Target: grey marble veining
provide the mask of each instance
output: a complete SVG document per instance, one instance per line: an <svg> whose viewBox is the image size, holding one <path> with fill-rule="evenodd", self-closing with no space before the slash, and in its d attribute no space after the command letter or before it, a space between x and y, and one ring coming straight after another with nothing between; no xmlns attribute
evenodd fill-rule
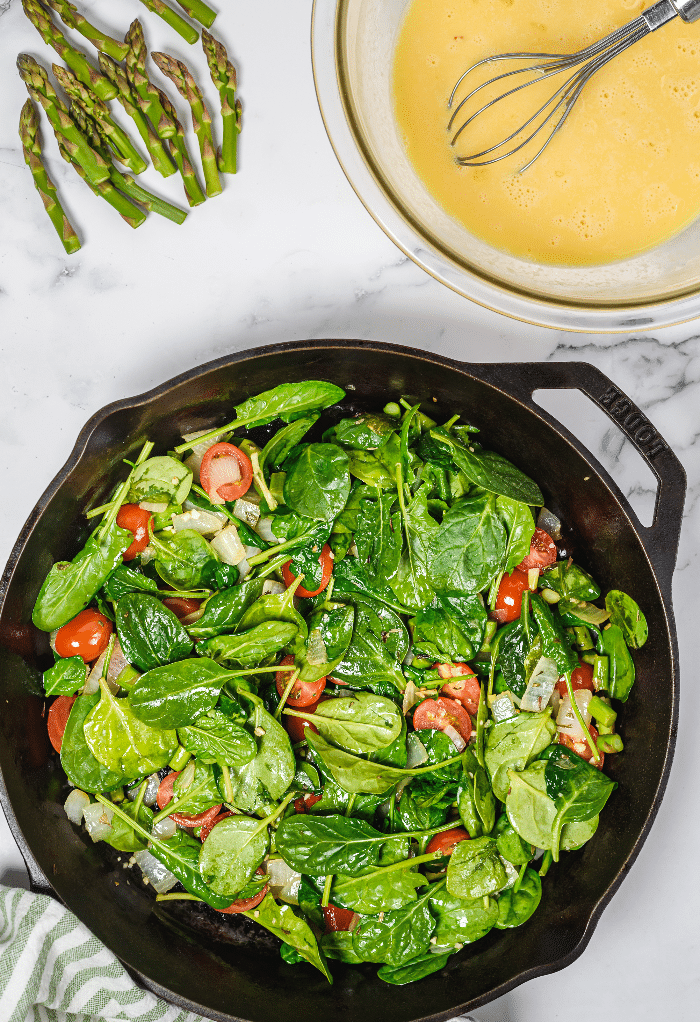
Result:
<svg viewBox="0 0 700 1022"><path fill-rule="evenodd" d="M677 752L666 797L642 853L601 920L585 953L569 969L527 984L473 1014L477 1022L552 1022L574 1015L613 1018L620 1022L697 1019L700 893L694 880L700 835L694 781L700 767L700 689L695 680L698 554L700 547L700 330L695 323L630 337L557 333L511 321L471 304L430 278L392 245L359 203L336 161L325 134L314 93L309 48L310 0L257 4L220 0L217 26L240 70L240 93L245 107L240 174L225 181L225 194L193 211L182 229L153 217L135 233L92 194L60 158L46 120L42 124L49 169L85 246L74 258L65 256L44 213L21 154L16 122L27 93L13 69L17 53L26 50L48 64L55 57L24 17L19 0L0 0L0 347L0 464L4 498L0 506L0 562L4 563L28 513L68 455L83 423L106 402L147 390L191 366L242 348L297 338L361 337L409 345L468 361L591 361L643 410L684 464L690 485L673 592L681 648L682 700ZM593 451L647 521L653 513L655 479L616 427L583 399L558 402L561 418ZM198 47L190 48L134 0L111 4L85 0L79 6L111 34L121 34L134 16L143 18L151 48L164 48L193 63L213 110L217 100ZM176 175L165 181L149 169L142 181L172 201L184 201ZM0 826L0 873L22 866L4 822Z"/></svg>

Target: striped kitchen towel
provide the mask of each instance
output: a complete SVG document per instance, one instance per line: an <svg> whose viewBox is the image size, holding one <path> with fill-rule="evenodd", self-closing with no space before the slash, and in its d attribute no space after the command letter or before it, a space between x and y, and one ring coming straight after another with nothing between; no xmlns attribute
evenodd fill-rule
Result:
<svg viewBox="0 0 700 1022"><path fill-rule="evenodd" d="M5 1022L129 1022L205 1022L201 1016L178 1009L137 986L114 955L70 912L51 897L0 885L0 1021Z"/></svg>

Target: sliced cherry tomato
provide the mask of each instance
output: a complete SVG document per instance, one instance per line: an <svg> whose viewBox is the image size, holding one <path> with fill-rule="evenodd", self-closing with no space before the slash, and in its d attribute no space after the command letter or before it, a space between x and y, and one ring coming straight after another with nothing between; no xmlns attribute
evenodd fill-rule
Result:
<svg viewBox="0 0 700 1022"><path fill-rule="evenodd" d="M414 711L413 724L415 730L429 729L444 731L446 727L451 726L458 732L465 742L468 742L472 731L472 722L470 716L460 702L442 696L435 699L428 698L418 705Z"/></svg>
<svg viewBox="0 0 700 1022"><path fill-rule="evenodd" d="M593 766L602 770L604 762L604 754L599 752L600 758L597 762L593 759L593 753L588 743L585 739L581 741L575 740L569 735L559 730L558 735L558 743L564 745L586 761L591 762ZM598 737L598 732L594 725L588 723L588 729L595 743Z"/></svg>
<svg viewBox="0 0 700 1022"><path fill-rule="evenodd" d="M86 663L98 658L107 647L112 630L112 624L106 617L94 609L89 608L82 611L74 618L65 625L58 629L54 641L56 652L62 657L80 656Z"/></svg>
<svg viewBox="0 0 700 1022"><path fill-rule="evenodd" d="M61 695L56 698L51 705L48 712L47 725L49 739L55 751L60 753L65 730L72 706L77 696L70 697Z"/></svg>
<svg viewBox="0 0 700 1022"><path fill-rule="evenodd" d="M526 571L521 571L516 568L513 572L502 577L496 601L495 609L491 612L490 616L501 624L513 621L520 617L522 606L522 595L525 589L528 589L528 575Z"/></svg>
<svg viewBox="0 0 700 1022"><path fill-rule="evenodd" d="M330 580L333 569L333 560L331 548L327 543L322 548L318 559L322 569L322 578L321 583L317 589L310 591L300 585L296 590L296 595L300 597L312 597L317 595L325 590ZM285 584L289 589L297 577L290 571L291 560L283 565L281 570Z"/></svg>
<svg viewBox="0 0 700 1022"><path fill-rule="evenodd" d="M452 679L440 689L442 694L459 701L472 716L477 714L480 696L480 684L475 672L465 663L445 664L436 664L432 667L437 669L440 677Z"/></svg>
<svg viewBox="0 0 700 1022"><path fill-rule="evenodd" d="M203 826L215 820L221 808L221 804L197 814L180 813L176 812L169 815L170 819L180 826L189 827ZM173 771L165 776L160 783L156 796L156 801L159 809L165 809L174 796L174 784L180 772Z"/></svg>
<svg viewBox="0 0 700 1022"><path fill-rule="evenodd" d="M593 670L592 666L586 663L580 663L579 667L574 670L571 677L572 688L574 692L580 689L586 689L595 692L593 680ZM563 698L567 693L567 688L565 679L560 679L555 686L557 691Z"/></svg>
<svg viewBox="0 0 700 1022"><path fill-rule="evenodd" d="M234 914L244 912L254 908L262 902L269 889L269 882L258 893L247 899L239 899L226 908L217 910L223 914ZM260 875L264 875L266 873L261 867L255 872Z"/></svg>
<svg viewBox="0 0 700 1022"><path fill-rule="evenodd" d="M253 476L252 463L245 453L230 443L221 442L215 444L206 451L200 465L200 481L213 503L221 503L238 499L250 488Z"/></svg>
<svg viewBox="0 0 700 1022"><path fill-rule="evenodd" d="M429 842L426 848L427 854L438 852L445 856L451 855L455 848L461 841L467 840L471 837L464 828L458 827L443 832L434 836Z"/></svg>
<svg viewBox="0 0 700 1022"><path fill-rule="evenodd" d="M308 727L315 733L319 733L317 728L306 719L283 714L283 722L286 729L292 742L297 743L305 740L305 732ZM321 700L321 699L303 708L307 714L313 714L317 708Z"/></svg>
<svg viewBox="0 0 700 1022"><path fill-rule="evenodd" d="M355 916L355 912L341 908L332 904L323 908L326 929L326 933L349 930L353 923Z"/></svg>
<svg viewBox="0 0 700 1022"><path fill-rule="evenodd" d="M145 549L149 541L149 531L148 526L153 514L143 509L137 504L125 504L120 509L117 516L116 523L119 527L132 532L134 539L122 556L124 561L129 561L133 559Z"/></svg>
<svg viewBox="0 0 700 1022"><path fill-rule="evenodd" d="M181 620L196 612L199 608L202 601L198 599L181 597L167 597L162 602L169 609Z"/></svg>
<svg viewBox="0 0 700 1022"><path fill-rule="evenodd" d="M314 682L304 682L297 680L287 697L285 705L289 705L291 709L308 707L313 703L317 703L321 694L324 690L326 685L326 678L324 677ZM289 683L290 677L290 672L276 672L276 687L278 695L282 697ZM294 664L294 656L290 654L282 658L279 666L290 666Z"/></svg>
<svg viewBox="0 0 700 1022"><path fill-rule="evenodd" d="M322 796L309 793L299 798L294 801L294 806L296 813L301 814L308 812L317 801L321 800Z"/></svg>
<svg viewBox="0 0 700 1022"><path fill-rule="evenodd" d="M202 843L208 837L214 827L222 820L230 816L235 815L230 811L225 811L220 813L211 819L202 823L199 836Z"/></svg>
<svg viewBox="0 0 700 1022"><path fill-rule="evenodd" d="M530 552L516 568L522 571L526 571L533 568L543 568L552 564L556 561L557 553L556 545L550 535L545 531L537 527L532 538Z"/></svg>

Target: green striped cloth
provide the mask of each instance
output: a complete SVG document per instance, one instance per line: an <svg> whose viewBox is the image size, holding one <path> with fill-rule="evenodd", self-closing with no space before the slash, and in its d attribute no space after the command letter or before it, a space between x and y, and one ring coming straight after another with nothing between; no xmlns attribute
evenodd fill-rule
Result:
<svg viewBox="0 0 700 1022"><path fill-rule="evenodd" d="M137 986L114 955L70 912L51 897L33 894L21 889L0 885L0 1022L148 1022L205 1022L201 1016L178 1009Z"/></svg>

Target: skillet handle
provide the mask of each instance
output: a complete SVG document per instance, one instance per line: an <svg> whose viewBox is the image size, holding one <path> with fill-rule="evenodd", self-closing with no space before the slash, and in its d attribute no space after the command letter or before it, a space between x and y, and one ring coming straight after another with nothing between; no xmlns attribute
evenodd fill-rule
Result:
<svg viewBox="0 0 700 1022"><path fill-rule="evenodd" d="M584 449L571 434L532 399L533 392L539 389L578 389L593 401L623 431L653 472L659 482L652 525L648 528L642 525L626 500L625 504L669 603L671 599L671 581L677 555L686 489L686 474L680 461L644 414L608 377L595 367L585 362L548 362L544 363L511 363L470 365L470 369L477 376L501 389L499 379L508 381L506 393L517 398L542 417L548 419L584 453Z"/></svg>
<svg viewBox="0 0 700 1022"><path fill-rule="evenodd" d="M32 893L48 895L56 899L56 894L41 868L38 864L29 848L12 809L2 773L0 771L0 802L5 815L8 826L17 845L25 864L29 878L29 885Z"/></svg>

